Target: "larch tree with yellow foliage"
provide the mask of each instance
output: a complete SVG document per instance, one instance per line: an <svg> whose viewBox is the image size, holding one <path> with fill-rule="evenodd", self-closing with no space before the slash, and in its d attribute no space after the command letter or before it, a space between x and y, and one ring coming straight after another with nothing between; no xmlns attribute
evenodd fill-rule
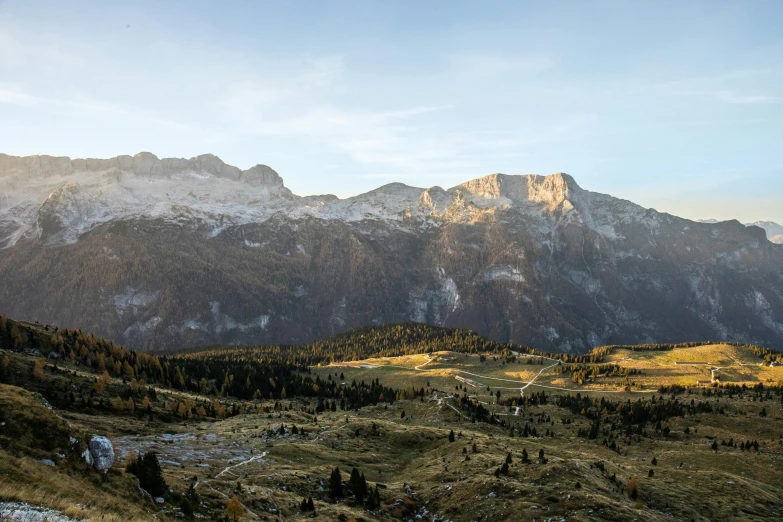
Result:
<svg viewBox="0 0 783 522"><path fill-rule="evenodd" d="M45 370L45 359L41 358L37 358L34 364L33 371L33 377L40 381L44 381L46 379Z"/></svg>
<svg viewBox="0 0 783 522"><path fill-rule="evenodd" d="M227 515L235 522L244 516L244 509L241 503L235 494L228 502L226 507Z"/></svg>

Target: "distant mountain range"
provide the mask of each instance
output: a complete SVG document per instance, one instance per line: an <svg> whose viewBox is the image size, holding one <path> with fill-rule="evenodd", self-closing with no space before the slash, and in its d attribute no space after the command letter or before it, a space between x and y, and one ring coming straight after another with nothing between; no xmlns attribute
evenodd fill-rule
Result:
<svg viewBox="0 0 783 522"><path fill-rule="evenodd" d="M491 174L450 188L417 188L394 183L352 198L293 195L273 169L261 165L242 171L209 154L190 159L159 159L150 152L104 160L0 156L0 310L14 317L75 326L142 348L218 343L293 343L321 338L353 327L410 321L469 328L498 341L511 341L552 350L582 352L596 345L694 340L727 340L783 347L783 247L776 244L780 227L770 223L700 223L657 212L611 196L583 190L567 173L547 176Z"/></svg>
<svg viewBox="0 0 783 522"><path fill-rule="evenodd" d="M772 242L778 244L783 244L783 226L771 221L757 221L752 223L746 223L745 226L756 226L765 230L767 238ZM715 224L721 221L714 219L705 219L698 221L702 223Z"/></svg>

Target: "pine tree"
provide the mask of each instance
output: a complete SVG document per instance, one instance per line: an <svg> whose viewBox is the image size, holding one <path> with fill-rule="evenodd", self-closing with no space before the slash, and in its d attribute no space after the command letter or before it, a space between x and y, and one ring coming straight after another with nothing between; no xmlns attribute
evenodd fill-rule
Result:
<svg viewBox="0 0 783 522"><path fill-rule="evenodd" d="M367 495L366 508L371 511L377 509L377 505L375 501L375 496L372 491Z"/></svg>
<svg viewBox="0 0 783 522"><path fill-rule="evenodd" d="M449 442L454 442L455 440L455 435L453 430L451 430L448 437Z"/></svg>
<svg viewBox="0 0 783 522"><path fill-rule="evenodd" d="M531 461L529 461L529 457L527 452L526 449L523 448L522 457L522 462L523 464L527 464Z"/></svg>
<svg viewBox="0 0 783 522"><path fill-rule="evenodd" d="M189 487L183 496L180 506L185 517L192 520L199 501L197 493L195 489L195 476L193 482L189 486Z"/></svg>
<svg viewBox="0 0 783 522"><path fill-rule="evenodd" d="M158 459L157 453L153 451L139 456L135 460L130 460L126 466L126 471L135 475L139 480L140 487L145 490L153 496L163 496L168 490Z"/></svg>
<svg viewBox="0 0 783 522"><path fill-rule="evenodd" d="M329 484L330 490L330 496L335 499L343 497L342 482L339 467L336 467L332 472L330 478Z"/></svg>
<svg viewBox="0 0 783 522"><path fill-rule="evenodd" d="M311 496L306 498L304 496L300 505L300 509L302 512L306 512L311 511L311 506L312 500Z"/></svg>
<svg viewBox="0 0 783 522"><path fill-rule="evenodd" d="M539 452L538 463L541 464L545 464L547 463L547 459L545 457L543 448L542 450L541 448Z"/></svg>
<svg viewBox="0 0 783 522"><path fill-rule="evenodd" d="M351 475L349 482L350 484L350 488L356 499L357 503L362 503L367 494L367 486L366 481L363 475L359 473L358 469L354 467L352 470Z"/></svg>

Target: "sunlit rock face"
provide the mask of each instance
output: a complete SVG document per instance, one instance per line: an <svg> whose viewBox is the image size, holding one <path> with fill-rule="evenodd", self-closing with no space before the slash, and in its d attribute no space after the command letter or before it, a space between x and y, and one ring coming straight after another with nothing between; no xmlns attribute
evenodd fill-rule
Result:
<svg viewBox="0 0 783 522"><path fill-rule="evenodd" d="M712 340L743 341L783 348L783 247L777 245L774 224L697 223L583 189L566 173L544 176L491 174L451 188L419 188L393 183L345 200L331 195L302 197L292 194L275 171L263 164L243 171L209 154L189 159L160 159L148 152L104 160L0 156L0 310L14 317L80 327L132 346L165 348L189 344L293 342L308 341L359 326L410 321L471 328L494 339L580 353L601 344Z"/></svg>

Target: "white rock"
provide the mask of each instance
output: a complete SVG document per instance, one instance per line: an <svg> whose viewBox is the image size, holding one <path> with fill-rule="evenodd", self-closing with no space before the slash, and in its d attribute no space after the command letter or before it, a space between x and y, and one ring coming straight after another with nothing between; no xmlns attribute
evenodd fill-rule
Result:
<svg viewBox="0 0 783 522"><path fill-rule="evenodd" d="M0 502L0 519L4 522L74 522L74 520L56 511L40 506L33 506L27 503L13 502Z"/></svg>
<svg viewBox="0 0 783 522"><path fill-rule="evenodd" d="M110 440L104 436L93 435L89 444L89 453L91 457L93 467L100 471L106 471L114 464L115 456L113 446Z"/></svg>

